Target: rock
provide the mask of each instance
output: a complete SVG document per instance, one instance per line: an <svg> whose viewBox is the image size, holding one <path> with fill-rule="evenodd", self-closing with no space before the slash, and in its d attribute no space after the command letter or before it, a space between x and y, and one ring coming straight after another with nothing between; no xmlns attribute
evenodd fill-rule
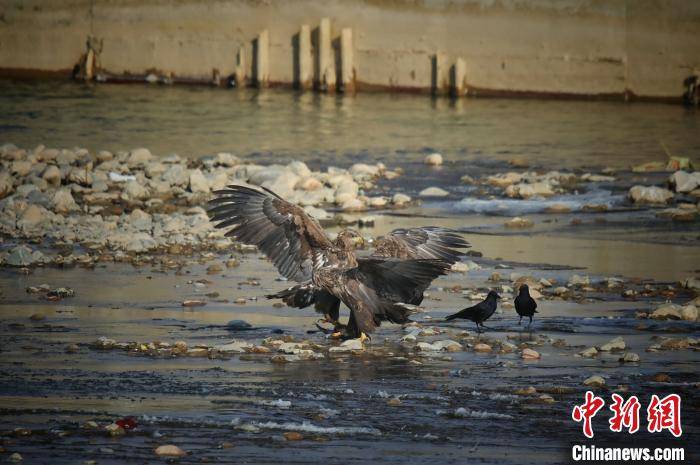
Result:
<svg viewBox="0 0 700 465"><path fill-rule="evenodd" d="M686 321L698 321L698 310L696 306L691 304L692 305L687 305L683 307L680 312L682 319Z"/></svg>
<svg viewBox="0 0 700 465"><path fill-rule="evenodd" d="M61 172L57 166L53 165L48 165L42 174L42 178L50 185L56 187L61 184L62 176Z"/></svg>
<svg viewBox="0 0 700 465"><path fill-rule="evenodd" d="M179 187L183 187L187 186L189 182L190 176L187 170L182 165L178 164L174 164L167 169L161 176L162 180L173 186Z"/></svg>
<svg viewBox="0 0 700 465"><path fill-rule="evenodd" d="M548 206L546 210L547 213L559 214L563 213L567 213L571 212L571 208L568 206L564 204L553 204L549 206Z"/></svg>
<svg viewBox="0 0 700 465"><path fill-rule="evenodd" d="M654 162L649 162L639 165L632 167L632 171L637 173L642 172L652 172L665 171L666 166L663 162L653 161Z"/></svg>
<svg viewBox="0 0 700 465"><path fill-rule="evenodd" d="M353 199L348 199L344 201L341 205L341 210L348 212L359 211L363 211L367 209L366 205L358 198L351 198Z"/></svg>
<svg viewBox="0 0 700 465"><path fill-rule="evenodd" d="M44 208L38 205L33 204L26 208L17 222L17 228L25 232L36 232L37 227L45 221L50 221L50 213Z"/></svg>
<svg viewBox="0 0 700 465"><path fill-rule="evenodd" d="M440 350L450 352L457 352L463 350L463 346L457 342L453 340L440 340L433 343L433 346Z"/></svg>
<svg viewBox="0 0 700 465"><path fill-rule="evenodd" d="M461 183L464 184L473 184L475 183L475 179L472 176L468 175L463 175L460 179Z"/></svg>
<svg viewBox="0 0 700 465"><path fill-rule="evenodd" d="M606 383L605 379L602 377L597 375L593 375L582 382L585 386L596 387L601 387L605 385Z"/></svg>
<svg viewBox="0 0 700 465"><path fill-rule="evenodd" d="M438 187L428 187L430 188L423 189L419 194L419 196L424 197L444 197L449 195L449 192L445 190Z"/></svg>
<svg viewBox="0 0 700 465"><path fill-rule="evenodd" d="M50 203L51 207L54 212L63 214L68 213L79 210L79 208L73 197L69 188L64 188L56 191L52 197Z"/></svg>
<svg viewBox="0 0 700 465"><path fill-rule="evenodd" d="M288 431L283 433L283 437L288 441L298 441L303 440L303 436L301 433L293 431Z"/></svg>
<svg viewBox="0 0 700 465"><path fill-rule="evenodd" d="M14 188L13 178L6 172L0 172L0 199L6 197L12 193Z"/></svg>
<svg viewBox="0 0 700 465"><path fill-rule="evenodd" d="M578 353L582 357L590 358L595 356L598 354L598 350L594 347L590 347Z"/></svg>
<svg viewBox="0 0 700 465"><path fill-rule="evenodd" d="M113 339L105 337L106 336L101 336L94 342L90 345L93 349L104 350L108 350L113 349L117 345L117 341Z"/></svg>
<svg viewBox="0 0 700 465"><path fill-rule="evenodd" d="M537 393L536 387L530 386L529 387L516 389L514 393L517 395L533 395Z"/></svg>
<svg viewBox="0 0 700 465"><path fill-rule="evenodd" d="M6 255L4 260L6 265L19 267L30 266L47 260L44 254L39 251L32 251L32 249L25 245L19 245L9 250Z"/></svg>
<svg viewBox="0 0 700 465"><path fill-rule="evenodd" d="M570 277L567 285L570 287L577 286L586 286L590 285L590 278L587 276L582 276L575 274Z"/></svg>
<svg viewBox="0 0 700 465"><path fill-rule="evenodd" d="M605 352L618 351L626 349L626 343L622 337L617 337L604 344L600 347L600 351Z"/></svg>
<svg viewBox="0 0 700 465"><path fill-rule="evenodd" d="M640 358L638 354L632 352L628 352L621 358L620 359L621 362L626 363L635 363L640 361Z"/></svg>
<svg viewBox="0 0 700 465"><path fill-rule="evenodd" d="M376 165L370 165L362 163L356 163L350 167L349 171L351 175L355 178L373 178L378 176L380 171Z"/></svg>
<svg viewBox="0 0 700 465"><path fill-rule="evenodd" d="M664 204L674 197L673 193L667 189L654 186L644 186L636 185L629 189L629 197L634 203L653 204Z"/></svg>
<svg viewBox="0 0 700 465"><path fill-rule="evenodd" d="M356 199L358 195L359 190L359 186L356 182L352 181L345 181L338 186L335 192L334 201L337 204L341 205L345 203L350 200Z"/></svg>
<svg viewBox="0 0 700 465"><path fill-rule="evenodd" d="M401 400L395 396L387 401L387 405L392 406L400 406L401 404Z"/></svg>
<svg viewBox="0 0 700 465"><path fill-rule="evenodd" d="M192 299L190 300L185 300L182 302L182 306L185 307L193 307L204 306L206 305L206 301Z"/></svg>
<svg viewBox="0 0 700 465"><path fill-rule="evenodd" d="M121 195L121 198L126 201L131 201L142 200L146 199L150 196L150 192L148 188L144 186L135 180L129 180L124 184L123 191Z"/></svg>
<svg viewBox="0 0 700 465"><path fill-rule="evenodd" d="M687 170L692 170L693 166L689 158L686 157L670 156L665 168L666 171Z"/></svg>
<svg viewBox="0 0 700 465"><path fill-rule="evenodd" d="M64 351L67 353L77 353L79 350L79 346L76 344L69 344L65 347Z"/></svg>
<svg viewBox="0 0 700 465"><path fill-rule="evenodd" d="M338 346L329 348L329 352L346 352L364 350L364 346L360 338L350 339L343 342Z"/></svg>
<svg viewBox="0 0 700 465"><path fill-rule="evenodd" d="M590 173L586 173L581 176L581 180L588 182L614 182L616 178L613 176L594 174Z"/></svg>
<svg viewBox="0 0 700 465"><path fill-rule="evenodd" d="M241 162L236 156L230 153L220 152L214 156L213 160L215 165L218 166L232 167L237 165Z"/></svg>
<svg viewBox="0 0 700 465"><path fill-rule="evenodd" d="M489 185L498 187L505 188L511 185L519 183L523 177L521 174L513 172L508 172L508 173L489 176L486 181Z"/></svg>
<svg viewBox="0 0 700 465"><path fill-rule="evenodd" d="M531 360L538 359L542 356L538 352L534 350L529 348L526 348L522 350L521 358L525 360Z"/></svg>
<svg viewBox="0 0 700 465"><path fill-rule="evenodd" d="M292 161L287 165L287 169L293 173L300 177L308 177L312 175L311 171L305 163L301 161Z"/></svg>
<svg viewBox="0 0 700 465"><path fill-rule="evenodd" d="M681 282L682 287L687 289L700 290L700 279L699 279L695 277L690 277L688 278L687 278Z"/></svg>
<svg viewBox="0 0 700 465"><path fill-rule="evenodd" d="M504 223L505 227L510 228L528 228L534 226L534 224L531 220L524 218L519 217L515 217Z"/></svg>
<svg viewBox="0 0 700 465"><path fill-rule="evenodd" d="M491 352L493 348L489 345L485 343L477 343L472 349L476 352Z"/></svg>
<svg viewBox="0 0 700 465"><path fill-rule="evenodd" d="M669 375L665 373L657 373L651 377L651 380L655 382L662 382L667 383L671 381L671 379Z"/></svg>
<svg viewBox="0 0 700 465"><path fill-rule="evenodd" d="M111 423L111 424L105 426L105 430L110 436L114 437L123 436L126 432L124 428L123 428L119 425L115 423Z"/></svg>
<svg viewBox="0 0 700 465"><path fill-rule="evenodd" d="M245 353L254 346L250 343L243 341L234 340L226 344L218 345L214 346L214 349L220 352L231 353Z"/></svg>
<svg viewBox="0 0 700 465"><path fill-rule="evenodd" d="M315 191L323 187L323 183L317 179L312 177L308 177L302 179L297 182L294 188L299 189L306 191Z"/></svg>
<svg viewBox="0 0 700 465"><path fill-rule="evenodd" d="M505 194L509 197L527 199L538 196L543 197L553 196L555 193L550 183L545 181L537 182L531 184L525 183L510 185L506 188Z"/></svg>
<svg viewBox="0 0 700 465"><path fill-rule="evenodd" d="M155 454L162 457L182 457L188 454L176 445L161 445L154 450Z"/></svg>
<svg viewBox="0 0 700 465"><path fill-rule="evenodd" d="M428 165L435 166L439 166L443 164L443 158L441 154L437 153L431 153L424 158L424 163Z"/></svg>
<svg viewBox="0 0 700 465"><path fill-rule="evenodd" d="M14 175L20 177L24 177L28 175L31 171L32 166L31 162L23 160L13 161L10 167L10 172Z"/></svg>
<svg viewBox="0 0 700 465"><path fill-rule="evenodd" d="M28 318L32 321L39 322L37 321L42 321L46 319L46 317L44 314L40 313L34 313Z"/></svg>
<svg viewBox="0 0 700 465"><path fill-rule="evenodd" d="M692 191L699 187L700 187L700 172L689 173L685 171L676 171L669 179L669 184L673 186L676 192L683 193L687 193Z"/></svg>
<svg viewBox="0 0 700 465"><path fill-rule="evenodd" d="M668 303L661 306L655 310L651 313L650 318L660 320L666 320L670 319L675 320L682 320L681 310L682 306L671 303Z"/></svg>
<svg viewBox="0 0 700 465"><path fill-rule="evenodd" d="M191 192L196 193L209 193L209 184L206 178L200 169L195 169L190 172L189 179L189 188Z"/></svg>
<svg viewBox="0 0 700 465"><path fill-rule="evenodd" d="M149 150L145 148L139 148L131 150L127 159L127 164L130 168L141 167L145 166L147 162L153 159L153 156Z"/></svg>
<svg viewBox="0 0 700 465"><path fill-rule="evenodd" d="M23 461L23 459L22 455L16 452L12 454L11 454L8 459L11 462L17 463Z"/></svg>
<svg viewBox="0 0 700 465"><path fill-rule="evenodd" d="M379 208L386 206L388 203L387 197L379 196L377 197L370 197L369 202L370 207Z"/></svg>
<svg viewBox="0 0 700 465"><path fill-rule="evenodd" d="M394 205L401 206L410 203L412 199L411 198L410 196L400 193L396 193L392 198L392 202Z"/></svg>
<svg viewBox="0 0 700 465"><path fill-rule="evenodd" d="M93 177L90 171L85 167L75 167L70 170L67 178L69 182L70 182L84 186L88 186L92 185L93 181Z"/></svg>
<svg viewBox="0 0 700 465"><path fill-rule="evenodd" d="M253 328L253 326L249 323L243 320L237 319L233 320L229 321L226 325L227 330L249 330Z"/></svg>

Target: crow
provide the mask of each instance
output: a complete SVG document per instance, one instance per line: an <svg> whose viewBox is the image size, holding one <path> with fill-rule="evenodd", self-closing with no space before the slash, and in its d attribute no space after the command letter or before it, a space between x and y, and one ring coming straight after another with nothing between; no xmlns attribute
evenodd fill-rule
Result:
<svg viewBox="0 0 700 465"><path fill-rule="evenodd" d="M497 301L501 298L495 291L490 290L485 300L471 307L466 308L454 314L450 315L445 318L445 321L449 321L458 318L471 320L476 323L478 332L481 332L481 327L484 327L483 322L490 318L497 308Z"/></svg>
<svg viewBox="0 0 700 465"><path fill-rule="evenodd" d="M520 317L519 324L521 324L523 317L529 317L530 321L528 327L532 324L534 314L537 313L537 304L533 298L529 295L529 288L527 284L522 284L519 289L519 293L514 301L516 312Z"/></svg>

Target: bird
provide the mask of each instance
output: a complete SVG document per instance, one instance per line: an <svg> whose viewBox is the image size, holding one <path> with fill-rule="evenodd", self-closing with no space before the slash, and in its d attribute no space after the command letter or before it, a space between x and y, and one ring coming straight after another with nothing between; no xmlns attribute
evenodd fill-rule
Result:
<svg viewBox="0 0 700 465"><path fill-rule="evenodd" d="M342 230L332 242L317 221L305 212L302 208L283 199L267 188L238 185L230 185L214 192L215 197L209 201L208 215L217 228L229 228L225 235L245 244L254 245L271 260L283 277L300 283L276 295L297 306L316 304L317 309L337 321L340 302L344 303L350 310L350 316L341 336L345 339L358 338L363 340L383 322L407 323L412 310L404 304L418 299L434 279L447 273L452 266L448 258L460 253L449 248L451 243L466 244L456 233L427 228L421 233L409 230L391 235L384 246L368 257L358 257L354 249L355 230Z"/></svg>
<svg viewBox="0 0 700 465"><path fill-rule="evenodd" d="M457 232L447 228L428 226L430 227L404 228L396 229L376 241L375 249L369 258L404 259L439 259L451 265L457 262L464 253L460 249L471 247ZM311 283L307 282L295 285L266 297L270 299L281 298L289 307L304 308L314 304L314 309L324 317L318 322L327 322L332 324L334 328L331 332L335 334L346 326L339 322L340 300L323 289L319 288ZM420 305L423 299L424 287L416 287L393 297L395 301L415 306ZM345 229L338 234L345 241L355 241L362 236L354 229ZM329 332L322 327L317 323L317 327L323 331Z"/></svg>
<svg viewBox="0 0 700 465"><path fill-rule="evenodd" d="M483 322L490 318L497 308L497 301L502 298L495 291L491 290L483 301L473 306L464 309L445 318L445 321L450 321L458 318L470 320L476 323L477 328L477 332L481 332L481 327L484 327Z"/></svg>
<svg viewBox="0 0 700 465"><path fill-rule="evenodd" d="M519 295L515 298L514 303L516 311L520 318L519 321L519 325L520 325L524 316L530 318L529 327L532 323L534 314L539 312L536 311L537 305L536 301L529 295L529 288L527 284L522 284L519 289Z"/></svg>

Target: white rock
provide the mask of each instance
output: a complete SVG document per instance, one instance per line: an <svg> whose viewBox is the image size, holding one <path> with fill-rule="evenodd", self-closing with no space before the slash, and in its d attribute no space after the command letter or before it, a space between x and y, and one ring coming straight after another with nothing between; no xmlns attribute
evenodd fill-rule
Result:
<svg viewBox="0 0 700 465"><path fill-rule="evenodd" d="M583 384L587 386L596 387L600 387L605 385L606 383L605 379L603 377L596 375L594 375L584 380Z"/></svg>
<svg viewBox="0 0 700 465"><path fill-rule="evenodd" d="M44 262L47 258L39 251L34 251L25 245L19 245L9 250L5 256L5 264L12 266L29 266L38 263Z"/></svg>
<svg viewBox="0 0 700 465"><path fill-rule="evenodd" d="M443 164L443 158L441 154L437 153L431 153L424 158L424 163L428 165L434 166L438 166Z"/></svg>
<svg viewBox="0 0 700 465"><path fill-rule="evenodd" d="M4 198L13 192L14 188L13 183L13 179L8 172L0 172L0 198Z"/></svg>
<svg viewBox="0 0 700 465"><path fill-rule="evenodd" d="M161 179L166 182L173 186L184 187L188 185L189 181L189 174L186 168L179 164L173 164L161 175Z"/></svg>
<svg viewBox="0 0 700 465"><path fill-rule="evenodd" d="M590 347L578 353L582 357L590 358L595 356L598 354L598 350L594 347Z"/></svg>
<svg viewBox="0 0 700 465"><path fill-rule="evenodd" d="M358 198L348 199L342 203L341 208L344 211L363 211L367 209L366 205Z"/></svg>
<svg viewBox="0 0 700 465"><path fill-rule="evenodd" d="M670 319L675 320L679 320L683 318L681 312L682 306L671 303L666 303L668 304L664 304L652 312L650 316L652 319L665 320Z"/></svg>
<svg viewBox="0 0 700 465"><path fill-rule="evenodd" d="M132 175L125 175L115 172L109 172L109 180L114 183L124 183L130 181L136 181L136 176Z"/></svg>
<svg viewBox="0 0 700 465"><path fill-rule="evenodd" d="M582 276L575 274L570 277L568 282L568 286L583 286L590 285L590 278L587 276Z"/></svg>
<svg viewBox="0 0 700 465"><path fill-rule="evenodd" d="M674 197L673 193L667 189L654 186L646 186L636 185L631 188L628 195L631 200L635 203L658 204L664 204Z"/></svg>
<svg viewBox="0 0 700 465"><path fill-rule="evenodd" d="M354 177L363 178L372 178L378 176L380 171L376 165L370 165L362 163L358 163L351 166L349 170L350 174Z"/></svg>
<svg viewBox="0 0 700 465"><path fill-rule="evenodd" d="M399 206L404 205L411 202L411 197L407 195L400 193L396 193L392 198L392 203Z"/></svg>
<svg viewBox="0 0 700 465"><path fill-rule="evenodd" d="M235 340L225 344L213 346L215 347L213 348L220 352L235 353L245 353L254 346L252 344L244 341Z"/></svg>
<svg viewBox="0 0 700 465"><path fill-rule="evenodd" d="M419 196L424 197L441 197L448 196L449 192L445 190L438 187L428 187L430 188L423 189L419 194Z"/></svg>
<svg viewBox="0 0 700 465"><path fill-rule="evenodd" d="M626 343L622 337L617 337L604 344L600 347L600 351L606 352L622 350L626 349Z"/></svg>
<svg viewBox="0 0 700 465"><path fill-rule="evenodd" d="M505 192L508 197L517 198L527 199L538 196L546 197L554 195L555 193L550 183L542 181L530 184L525 183L510 185L507 187Z"/></svg>
<svg viewBox="0 0 700 465"><path fill-rule="evenodd" d="M682 319L686 321L698 321L698 310L696 306L691 304L692 305L687 305L682 308L680 312Z"/></svg>
<svg viewBox="0 0 700 465"><path fill-rule="evenodd" d="M59 186L61 183L62 176L61 172L57 166L53 165L47 166L42 175L42 179L43 179L49 184L55 187Z"/></svg>
<svg viewBox="0 0 700 465"><path fill-rule="evenodd" d="M309 177L313 174L305 163L300 161L293 161L287 165L287 168L293 173L302 178Z"/></svg>
<svg viewBox="0 0 700 465"><path fill-rule="evenodd" d="M370 197L369 202L370 207L379 208L386 206L388 202L386 198L384 197L378 196L380 197Z"/></svg>
<svg viewBox="0 0 700 465"><path fill-rule="evenodd" d="M93 177L91 173L84 167L73 167L68 174L68 179L70 182L85 186L90 186L93 181Z"/></svg>
<svg viewBox="0 0 700 465"><path fill-rule="evenodd" d="M138 148L132 150L129 154L127 161L128 166L132 168L137 167L143 166L153 158L153 156L149 150L145 148Z"/></svg>
<svg viewBox="0 0 700 465"><path fill-rule="evenodd" d="M220 152L215 155L214 160L215 165L220 166L232 167L240 163L240 160L234 155L230 153Z"/></svg>
<svg viewBox="0 0 700 465"><path fill-rule="evenodd" d="M364 347L360 338L356 338L358 339L353 339L347 340L342 343L338 346L329 348L329 352L348 352L353 351L364 350Z"/></svg>
<svg viewBox="0 0 700 465"><path fill-rule="evenodd" d="M669 178L669 183L674 187L676 192L683 193L691 192L700 186L700 172L689 173L685 171L677 171Z"/></svg>
<svg viewBox="0 0 700 465"><path fill-rule="evenodd" d="M195 169L190 172L189 177L189 190L194 193L209 193L209 184L206 178L200 169Z"/></svg>
<svg viewBox="0 0 700 465"><path fill-rule="evenodd" d="M632 352L628 352L624 354L624 355L620 360L625 363L632 363L639 362L641 357L637 354Z"/></svg>
<svg viewBox="0 0 700 465"><path fill-rule="evenodd" d="M335 195L335 203L341 205L350 200L357 198L359 190L359 186L356 182L352 181L346 181L339 185L336 190Z"/></svg>
<svg viewBox="0 0 700 465"><path fill-rule="evenodd" d="M154 451L156 455L164 457L182 457L188 454L176 445L163 445L158 447Z"/></svg>
<svg viewBox="0 0 700 465"><path fill-rule="evenodd" d="M147 199L151 195L147 187L134 180L132 180L125 183L123 189L121 196L122 200L131 201Z"/></svg>

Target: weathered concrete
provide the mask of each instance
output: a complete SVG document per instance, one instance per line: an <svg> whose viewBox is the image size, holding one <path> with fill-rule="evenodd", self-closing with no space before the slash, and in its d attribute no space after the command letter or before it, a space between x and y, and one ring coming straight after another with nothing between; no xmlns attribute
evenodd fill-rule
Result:
<svg viewBox="0 0 700 465"><path fill-rule="evenodd" d="M57 73L68 75L85 54L86 37L97 36L104 44L99 57L100 72L116 75L144 75L149 72L177 78L197 78L209 82L215 68L225 77L236 73L236 53L242 45L247 51L262 29L269 31L269 83L291 85L294 81L293 38L303 24L317 25L322 18L330 18L327 28L331 41L337 41L343 28L352 28L357 88L429 91L433 80L431 58L438 52L444 53L450 65L460 56L466 62L468 94L565 95L680 97L683 79L700 68L698 49L700 25L700 2L683 0L563 0L552 2L533 0L475 0L416 2L405 0L332 0L328 2L269 0L140 0L25 0L0 0L3 22L0 31L0 74L22 76ZM323 45L326 80L335 84L338 65L331 45ZM254 60L252 52L245 64L249 77Z"/></svg>
<svg viewBox="0 0 700 465"><path fill-rule="evenodd" d="M256 38L254 46L255 54L255 60L253 66L254 70L253 74L254 78L254 82L257 87L262 88L267 87L269 83L269 35L268 30L264 29Z"/></svg>
<svg viewBox="0 0 700 465"><path fill-rule="evenodd" d="M341 82L343 91L347 93L351 93L355 91L355 74L354 57L352 28L343 28L341 32L340 41L340 54Z"/></svg>
<svg viewBox="0 0 700 465"><path fill-rule="evenodd" d="M317 63L315 81L315 86L320 90L332 92L335 90L336 82L335 64L333 58L331 43L331 24L329 18L322 18L318 28L316 50L317 55L316 58Z"/></svg>
<svg viewBox="0 0 700 465"><path fill-rule="evenodd" d="M301 26L298 36L296 52L297 68L297 74L295 78L295 86L302 89L310 89L313 83L313 60L311 42L311 31L310 26L305 24Z"/></svg>

